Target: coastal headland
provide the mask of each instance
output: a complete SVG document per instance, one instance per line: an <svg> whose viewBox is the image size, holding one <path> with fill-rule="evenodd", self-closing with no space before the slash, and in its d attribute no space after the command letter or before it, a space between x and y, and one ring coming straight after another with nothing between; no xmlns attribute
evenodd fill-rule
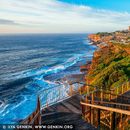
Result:
<svg viewBox="0 0 130 130"><path fill-rule="evenodd" d="M90 63L86 65L86 68L88 71L85 77L87 83L88 83L91 85L95 85L100 87L104 89L109 89L122 84L130 79L130 30L128 29L129 30L118 31L110 33L104 32L103 33L91 34L88 37L89 39L92 44L97 46L98 47L96 51L94 52L93 57L91 63L89 62ZM80 68L85 70L85 67L82 67Z"/></svg>

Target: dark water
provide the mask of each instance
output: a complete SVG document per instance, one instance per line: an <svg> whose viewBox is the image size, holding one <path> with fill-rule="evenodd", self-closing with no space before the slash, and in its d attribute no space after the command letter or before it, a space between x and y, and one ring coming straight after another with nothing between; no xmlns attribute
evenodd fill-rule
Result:
<svg viewBox="0 0 130 130"><path fill-rule="evenodd" d="M88 43L86 34L60 34L62 35L56 34L42 34L36 35L20 35L0 36L0 123L7 123L11 124L15 123L19 120L24 118L32 112L35 108L36 103L36 99L38 92L44 89L52 86L52 82L60 78L70 74L74 74L79 73L79 65L86 62L86 60L91 59L93 52L96 49Z"/></svg>

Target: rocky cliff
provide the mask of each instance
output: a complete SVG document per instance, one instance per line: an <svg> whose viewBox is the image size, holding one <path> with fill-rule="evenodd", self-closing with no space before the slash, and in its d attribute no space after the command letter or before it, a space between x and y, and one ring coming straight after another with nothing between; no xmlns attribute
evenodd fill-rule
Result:
<svg viewBox="0 0 130 130"><path fill-rule="evenodd" d="M97 86L100 88L106 89L110 89L114 87L118 86L122 84L130 79L130 44L121 44L116 42L116 43L109 41L105 42L100 41L100 45L98 42L98 48L94 53L94 54L91 65L90 66L87 75L85 76L86 82L92 85Z"/></svg>

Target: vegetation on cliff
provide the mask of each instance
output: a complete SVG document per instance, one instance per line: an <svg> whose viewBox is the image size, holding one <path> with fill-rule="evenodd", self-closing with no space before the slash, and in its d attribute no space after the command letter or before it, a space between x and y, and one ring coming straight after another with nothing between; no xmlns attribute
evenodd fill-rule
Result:
<svg viewBox="0 0 130 130"><path fill-rule="evenodd" d="M124 46L123 46L110 44L106 46L97 50L94 54L93 60L87 75L86 77L86 81L90 84L94 86L96 86L100 88L107 89L111 89L115 87L117 87L130 79L130 56L124 48Z"/></svg>

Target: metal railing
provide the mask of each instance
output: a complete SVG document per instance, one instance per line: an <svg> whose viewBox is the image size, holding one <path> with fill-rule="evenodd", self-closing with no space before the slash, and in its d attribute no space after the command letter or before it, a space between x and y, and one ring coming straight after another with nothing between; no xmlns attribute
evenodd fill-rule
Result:
<svg viewBox="0 0 130 130"><path fill-rule="evenodd" d="M39 97L42 105L42 109L46 107L50 106L54 104L64 100L78 93L79 91L79 87L80 87L76 81L75 83L71 84L66 84L68 83L62 84L56 84L58 85L53 87L47 88L39 92Z"/></svg>
<svg viewBox="0 0 130 130"><path fill-rule="evenodd" d="M38 95L36 110L25 119L21 122L19 123L22 124L27 124L34 125L41 124L41 111L45 108L52 105L64 100L79 93L79 87L80 87L78 82L76 82L72 84L70 84L70 85L66 83L67 84L62 84L57 82L57 86L52 87L48 88L45 89L39 92Z"/></svg>

